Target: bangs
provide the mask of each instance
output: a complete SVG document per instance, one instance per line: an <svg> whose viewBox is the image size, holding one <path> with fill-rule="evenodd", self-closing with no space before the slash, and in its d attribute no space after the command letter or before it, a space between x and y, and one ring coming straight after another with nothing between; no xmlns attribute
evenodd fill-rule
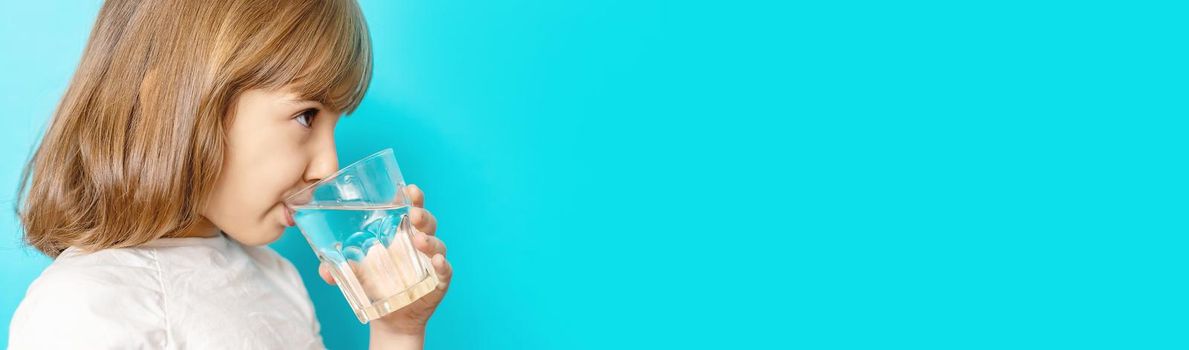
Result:
<svg viewBox="0 0 1189 350"><path fill-rule="evenodd" d="M310 1L281 12L274 19L279 25L269 26L278 30L271 35L265 35L268 42L258 54L260 58L254 85L267 88L290 90L304 99L315 101L336 112L350 114L358 107L370 83L372 67L371 45L367 27L361 11L355 1L333 0Z"/></svg>

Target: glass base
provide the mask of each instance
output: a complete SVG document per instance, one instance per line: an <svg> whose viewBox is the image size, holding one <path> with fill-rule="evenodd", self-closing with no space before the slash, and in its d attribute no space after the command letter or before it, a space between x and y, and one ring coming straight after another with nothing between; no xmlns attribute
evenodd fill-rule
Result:
<svg viewBox="0 0 1189 350"><path fill-rule="evenodd" d="M396 294L367 306L355 309L355 314L361 323L366 324L370 321L402 308L431 292L437 287L439 280L435 273L431 272L423 280L412 285L404 291Z"/></svg>

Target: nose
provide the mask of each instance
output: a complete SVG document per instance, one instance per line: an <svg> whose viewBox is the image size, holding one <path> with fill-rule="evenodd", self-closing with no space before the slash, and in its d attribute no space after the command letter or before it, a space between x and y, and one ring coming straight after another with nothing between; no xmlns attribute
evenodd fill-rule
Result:
<svg viewBox="0 0 1189 350"><path fill-rule="evenodd" d="M309 183L316 182L332 175L338 170L337 152L333 140L326 142L321 146L316 148L310 163L306 170L305 179Z"/></svg>

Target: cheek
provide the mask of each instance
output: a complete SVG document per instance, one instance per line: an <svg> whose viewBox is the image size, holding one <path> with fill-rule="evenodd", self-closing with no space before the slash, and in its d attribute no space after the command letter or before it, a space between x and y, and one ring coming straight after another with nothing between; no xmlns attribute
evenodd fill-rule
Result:
<svg viewBox="0 0 1189 350"><path fill-rule="evenodd" d="M227 156L226 171L229 178L234 178L232 185L240 193L236 196L241 198L243 204L251 207L242 208L243 210L259 212L281 201L283 193L300 181L305 167L304 157L298 143L286 136L282 129L274 132L262 133L256 132L237 135L236 146L228 150ZM282 128L261 128L256 130L277 129Z"/></svg>
<svg viewBox="0 0 1189 350"><path fill-rule="evenodd" d="M303 163L296 157L287 157L275 155L245 165L246 169L239 184L242 192L242 197L245 203L256 203L263 205L271 206L280 202L287 191L295 187L301 180L304 168Z"/></svg>
<svg viewBox="0 0 1189 350"><path fill-rule="evenodd" d="M284 232L283 219L284 210L280 203L283 195L301 179L302 166L276 159L272 161L226 167L223 180L216 188L206 214L208 219L239 242L250 245L262 245L276 240Z"/></svg>
<svg viewBox="0 0 1189 350"><path fill-rule="evenodd" d="M217 195L212 196L211 215L208 219L243 243L261 242L266 243L276 238L283 230L283 208L280 204L285 194L301 182L305 167L302 157L298 152L280 147L263 147L241 147L229 151L219 183L215 189Z"/></svg>

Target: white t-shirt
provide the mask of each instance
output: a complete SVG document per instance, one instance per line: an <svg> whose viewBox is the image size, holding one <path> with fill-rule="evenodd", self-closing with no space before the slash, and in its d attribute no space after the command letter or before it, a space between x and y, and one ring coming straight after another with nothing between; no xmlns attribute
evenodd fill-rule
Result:
<svg viewBox="0 0 1189 350"><path fill-rule="evenodd" d="M221 234L212 238L162 238L138 247L105 249L92 253L85 253L73 247L66 250L30 285L11 322L9 349L324 349L313 306L299 275L291 263L267 246L245 246Z"/></svg>

